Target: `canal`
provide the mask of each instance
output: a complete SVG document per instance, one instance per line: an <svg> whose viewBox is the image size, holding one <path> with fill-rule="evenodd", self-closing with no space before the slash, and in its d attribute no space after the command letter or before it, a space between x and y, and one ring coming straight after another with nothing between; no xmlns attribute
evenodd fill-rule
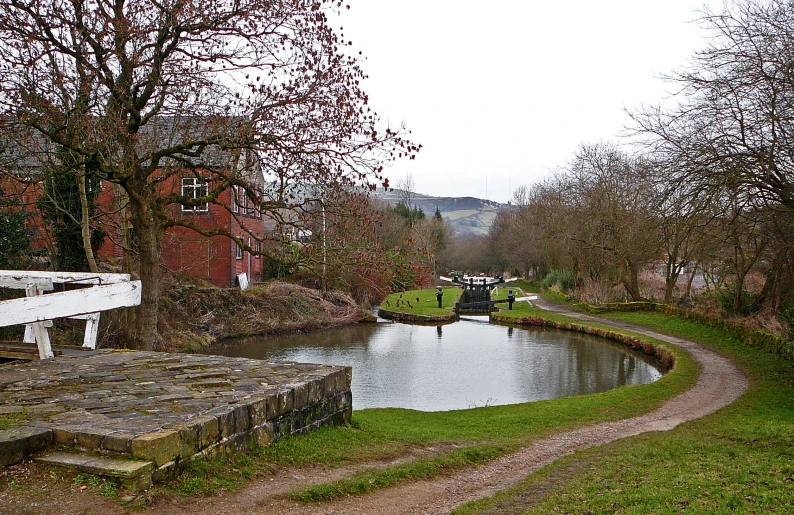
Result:
<svg viewBox="0 0 794 515"><path fill-rule="evenodd" d="M526 402L601 392L622 386L649 383L663 376L650 358L630 352L623 346L603 338L547 328L515 328L489 324L486 317L471 317L451 324L436 326L389 323L365 324L305 334L251 338L231 341L219 354L242 357L351 366L353 370L352 392L354 409L396 407L427 411L437 411Z"/></svg>

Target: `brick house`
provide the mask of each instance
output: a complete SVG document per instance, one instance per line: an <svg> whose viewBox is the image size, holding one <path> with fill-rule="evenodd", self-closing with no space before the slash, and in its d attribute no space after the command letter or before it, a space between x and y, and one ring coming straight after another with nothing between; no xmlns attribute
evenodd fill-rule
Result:
<svg viewBox="0 0 794 515"><path fill-rule="evenodd" d="M171 272L180 273L206 280L219 287L234 287L239 274L245 274L249 282L257 283L263 280L263 256L249 252L225 235L204 236L188 227L174 224L165 229L161 264ZM236 236L255 251L260 251L265 234L265 221L260 209L235 186L224 190L215 202L192 206L175 203L167 206L169 220L186 223L204 231L226 233ZM35 156L28 155L15 161L15 169L3 176L3 185L7 195L15 196L25 208L34 215L29 219L35 234L34 246L45 249L52 246L49 231L34 205L43 192L43 180L39 180L40 169L52 155L46 150ZM119 263L123 253L122 243L123 194L118 186L103 181L96 202L101 215L91 222L103 228L107 235L97 254L100 259ZM161 195L178 195L193 199L205 196L212 185L213 175L207 168L198 167L194 169L172 170L157 184ZM210 147L203 156L206 164L227 173L234 172L241 175L250 183L260 186L264 184L262 173L255 161L255 156L242 151L231 152ZM176 121L168 119L160 123L162 133L172 134Z"/></svg>
<svg viewBox="0 0 794 515"><path fill-rule="evenodd" d="M183 274L206 280L219 287L232 287L237 285L237 276L244 272L249 282L257 283L263 280L263 259L261 255L246 251L233 240L224 235L205 236L187 227L176 225L167 228L164 233L161 265L171 272ZM188 222L205 231L222 231L238 237L255 251L261 251L264 237L265 225L261 212L233 187L223 192L215 202L192 207L176 204L167 207L170 219ZM188 197L197 198L206 195L209 185L201 180L202 169L174 174L161 184L162 187ZM111 221L107 219L102 226L108 234L103 245L98 252L100 258L111 261L120 261L123 251L120 241L120 224L117 218ZM113 207L120 204L119 193L111 184L104 184L98 200L105 212L113 212Z"/></svg>

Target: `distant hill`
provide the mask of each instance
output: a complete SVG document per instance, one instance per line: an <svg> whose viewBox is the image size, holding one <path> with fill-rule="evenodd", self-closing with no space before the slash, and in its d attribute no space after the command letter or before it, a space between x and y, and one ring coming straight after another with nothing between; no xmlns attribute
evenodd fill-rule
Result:
<svg viewBox="0 0 794 515"><path fill-rule="evenodd" d="M471 197L436 197L415 193L416 206L422 209L427 216L433 216L437 207L442 214L442 218L450 223L458 234L486 234L494 220L498 210L507 207L507 205L492 201ZM375 192L374 196L392 205L396 204L400 197L400 190L396 189L385 190L379 187Z"/></svg>

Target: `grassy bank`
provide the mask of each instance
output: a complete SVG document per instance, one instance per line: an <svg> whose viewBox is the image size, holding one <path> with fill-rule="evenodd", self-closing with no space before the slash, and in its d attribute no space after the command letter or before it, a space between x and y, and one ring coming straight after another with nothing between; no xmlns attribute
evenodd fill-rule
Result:
<svg viewBox="0 0 794 515"><path fill-rule="evenodd" d="M609 317L643 325L659 331L696 341L730 357L744 370L751 384L746 394L735 403L710 416L683 425L670 432L643 435L570 456L531 476L519 486L494 497L464 506L454 513L674 513L791 513L794 509L794 378L791 364L760 350L748 346L733 334L656 313L617 313Z"/></svg>
<svg viewBox="0 0 794 515"><path fill-rule="evenodd" d="M274 281L260 285L256 285L246 290L180 285L171 286L161 294L160 330L161 350L187 352L206 352L220 339L289 332L317 330L359 322L365 318L365 314L352 298L339 292L323 292L288 283Z"/></svg>
<svg viewBox="0 0 794 515"><path fill-rule="evenodd" d="M171 488L185 492L210 492L217 488L225 488L245 478L269 471L278 466L292 466L321 465L331 467L370 462L381 462L418 453L419 458L395 467L363 470L353 477L336 482L312 487L293 493L293 498L309 501L359 493L413 479L428 479L443 473L494 458L554 433L594 423L630 417L653 410L670 397L688 389L696 379L698 367L686 352L672 348L676 358L675 370L652 384L621 388L600 394L505 406L493 406L464 410L431 413L400 409L368 409L354 412L351 423L347 427L325 428L300 437L281 440L269 447L256 451L243 468L246 474L237 477L229 470L241 470L240 466L228 462L228 457L202 463L186 473Z"/></svg>
<svg viewBox="0 0 794 515"><path fill-rule="evenodd" d="M454 305L459 299L463 290L458 286L443 288L442 308L438 308L436 293L438 289L430 289L412 290L404 292L397 292L390 295L381 303L381 308L391 312L424 316L447 316L453 313ZM515 290L516 296L520 296L519 290L528 293L535 293L539 291L537 286L525 280L520 280L498 286L496 294L492 296L494 300L507 299L509 290Z"/></svg>
<svg viewBox="0 0 794 515"><path fill-rule="evenodd" d="M380 307L390 312L401 313L423 316L447 316L451 314L455 303L460 295L461 289L456 287L443 288L442 307L438 308L436 293L437 289L431 289L413 290L402 292L393 293L383 300Z"/></svg>

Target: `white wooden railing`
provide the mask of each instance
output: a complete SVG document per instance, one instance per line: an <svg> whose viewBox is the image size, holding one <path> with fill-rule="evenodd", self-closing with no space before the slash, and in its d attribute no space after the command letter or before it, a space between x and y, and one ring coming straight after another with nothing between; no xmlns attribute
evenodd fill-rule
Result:
<svg viewBox="0 0 794 515"><path fill-rule="evenodd" d="M0 301L0 327L26 324L24 342L37 344L41 359L53 357L48 328L52 326L52 320L58 318L86 319L86 326L83 347L95 350L100 315L101 311L140 305L141 299L141 281L131 281L128 274L100 274L72 272L22 271L0 270L0 288L24 289L27 294L25 298ZM83 288L53 293L55 285L76 284L87 286Z"/></svg>

